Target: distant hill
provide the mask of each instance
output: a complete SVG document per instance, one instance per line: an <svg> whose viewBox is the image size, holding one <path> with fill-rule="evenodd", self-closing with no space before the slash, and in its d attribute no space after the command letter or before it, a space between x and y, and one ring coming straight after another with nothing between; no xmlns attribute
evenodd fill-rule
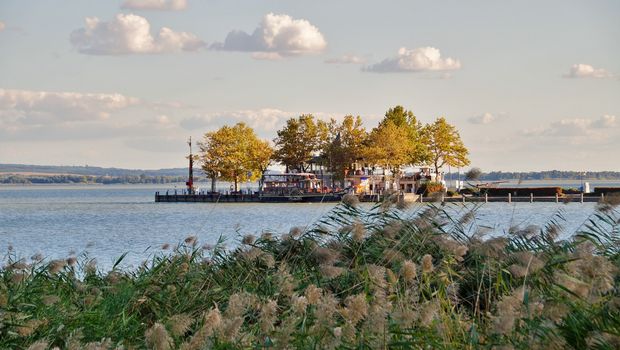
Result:
<svg viewBox="0 0 620 350"><path fill-rule="evenodd" d="M10 184L51 183L100 183L104 184L127 183L156 183L185 182L187 175L187 168L174 168L151 170L112 168L108 168L89 166L57 166L13 164L0 164L0 183ZM593 172L565 171L551 170L553 171L527 172L505 172L497 171L482 173L479 179L483 181L513 180L517 179L525 180L620 180L620 172L608 171ZM206 176L200 167L196 167L194 173L196 180L204 180ZM445 174L447 180L457 179L457 173ZM458 178L463 179L462 173Z"/></svg>
<svg viewBox="0 0 620 350"><path fill-rule="evenodd" d="M100 176L138 176L142 175L147 176L187 176L187 168L174 168L154 170L129 169L115 168L107 168L92 166L61 166L39 165L9 164L0 164L0 173L15 173L50 174L64 175L68 174L75 175ZM197 176L203 175L199 167L194 170Z"/></svg>
<svg viewBox="0 0 620 350"><path fill-rule="evenodd" d="M86 166L58 166L36 165L12 164L0 164L0 184L42 184L75 183L120 184L129 183L133 184L144 183L159 183L184 182L187 178L187 168L176 168L152 170L109 168ZM194 174L197 181L205 175L200 168L196 168Z"/></svg>
<svg viewBox="0 0 620 350"><path fill-rule="evenodd" d="M552 170L550 171L526 172L510 172L494 171L480 174L480 180L487 181L510 180L581 180L620 180L620 172L608 171L589 172L577 171L564 171ZM447 179L457 179L457 174L451 172L450 176L446 176ZM461 174L460 178L462 179L463 175Z"/></svg>

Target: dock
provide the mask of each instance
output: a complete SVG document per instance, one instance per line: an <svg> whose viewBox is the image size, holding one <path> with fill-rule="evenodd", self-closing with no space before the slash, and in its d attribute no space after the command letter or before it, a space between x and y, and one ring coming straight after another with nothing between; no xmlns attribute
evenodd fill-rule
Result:
<svg viewBox="0 0 620 350"><path fill-rule="evenodd" d="M179 202L218 203L303 203L311 202L332 203L342 201L342 196L338 194L326 193L321 195L301 196L261 196L258 192L250 193L206 193L193 194L181 193L165 193L155 192L155 202L166 202L170 203ZM401 198L406 202L428 203L432 202L459 203L594 203L605 200L605 194L573 194L549 196L535 196L531 194L527 196L513 196L509 194L505 196L456 196L450 197L440 194L428 197L411 194L400 194ZM380 195L363 194L358 196L360 202L381 202L384 198Z"/></svg>

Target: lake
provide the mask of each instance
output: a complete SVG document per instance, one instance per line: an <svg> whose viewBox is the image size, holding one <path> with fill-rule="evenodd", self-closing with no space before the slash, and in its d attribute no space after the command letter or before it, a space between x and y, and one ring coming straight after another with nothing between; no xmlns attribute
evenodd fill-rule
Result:
<svg viewBox="0 0 620 350"><path fill-rule="evenodd" d="M154 191L165 191L171 185L83 185L55 186L0 186L0 249L5 259L8 252L17 256L28 258L38 252L49 258L64 258L70 255L86 253L95 258L103 269L109 268L120 255L127 252L124 267L135 267L154 254L162 252L161 247L167 243L174 246L190 235L196 235L201 244L216 242L220 236L227 237L227 247L235 246L242 235L249 234L259 235L263 232L285 233L294 226L309 227L334 207L334 203L302 203L286 204L235 203L154 203ZM487 227L491 234L505 234L511 226L544 225L558 210L562 210L567 221L563 235L568 236L577 230L594 210L595 203L574 203L566 204L544 203L487 203L477 210L475 225L479 227ZM422 208L423 204L415 204L409 208L407 214L413 215ZM465 211L474 205L469 203L465 209L460 204L450 207L456 212Z"/></svg>

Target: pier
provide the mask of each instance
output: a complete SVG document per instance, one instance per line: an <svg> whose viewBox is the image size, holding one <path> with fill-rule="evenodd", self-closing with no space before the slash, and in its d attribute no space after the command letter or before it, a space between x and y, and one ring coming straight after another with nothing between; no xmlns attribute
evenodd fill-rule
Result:
<svg viewBox="0 0 620 350"><path fill-rule="evenodd" d="M342 196L330 193L319 195L306 196L302 195L285 197L281 196L271 196L261 195L257 192L249 193L201 193L197 194L177 193L165 193L155 192L155 202L172 202L233 203L256 203L261 202L266 203L325 202L341 202ZM535 196L531 194L527 196L513 196L509 194L505 196L457 196L449 197L443 194L437 194L433 196L421 196L413 194L400 194L401 199L410 203L428 203L432 202L449 203L594 203L605 200L605 194L573 194L549 196ZM378 194L363 194L358 196L360 202L382 202L385 197Z"/></svg>

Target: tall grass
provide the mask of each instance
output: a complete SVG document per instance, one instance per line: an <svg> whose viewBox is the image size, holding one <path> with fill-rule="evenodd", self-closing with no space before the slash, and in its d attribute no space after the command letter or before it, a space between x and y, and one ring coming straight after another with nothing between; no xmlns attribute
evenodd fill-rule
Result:
<svg viewBox="0 0 620 350"><path fill-rule="evenodd" d="M111 271L101 271L87 258L47 261L35 256L29 261L17 261L11 255L0 272L0 348L13 349L235 349L239 348L310 349L476 349L480 348L499 349L615 349L620 347L619 233L620 217L614 198L601 204L585 224L567 240L557 239L565 219L561 210L545 227L514 228L504 237L483 237L475 223L475 207L464 210L462 206L431 204L411 213L389 200L365 211L353 201L346 200L309 229L294 228L284 235L245 236L233 251L225 250L222 243L201 247L195 237L189 237L170 254L158 255L136 270L124 271L115 266Z"/></svg>

